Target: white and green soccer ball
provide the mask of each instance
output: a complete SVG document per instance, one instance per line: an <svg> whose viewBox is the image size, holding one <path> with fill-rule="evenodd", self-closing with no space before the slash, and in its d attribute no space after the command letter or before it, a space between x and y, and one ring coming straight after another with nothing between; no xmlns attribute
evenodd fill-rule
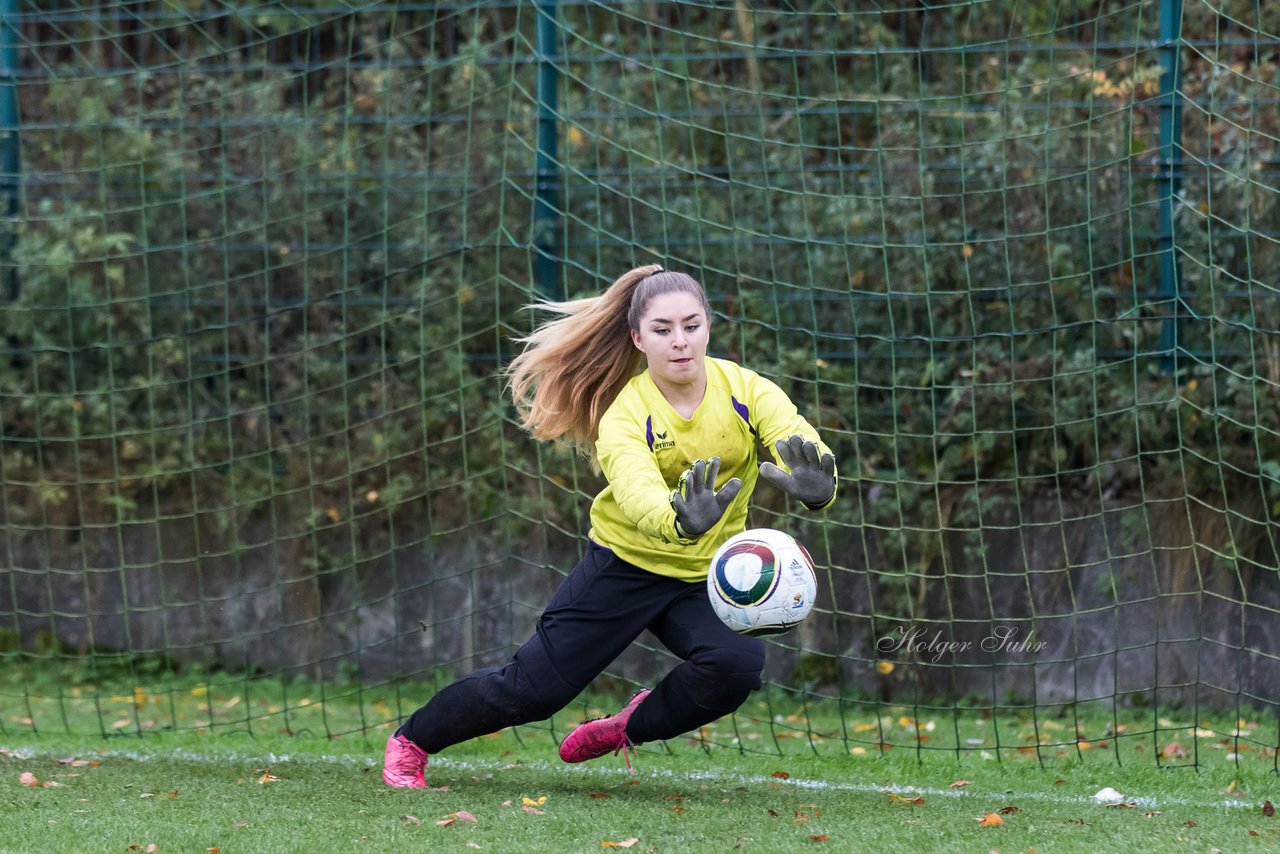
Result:
<svg viewBox="0 0 1280 854"><path fill-rule="evenodd" d="M785 632L805 619L811 611L816 597L817 585L812 560L806 549L789 534L775 529L757 527L733 536L720 547L712 559L707 578L708 596L717 616L729 627L738 633L752 635L771 635Z"/></svg>

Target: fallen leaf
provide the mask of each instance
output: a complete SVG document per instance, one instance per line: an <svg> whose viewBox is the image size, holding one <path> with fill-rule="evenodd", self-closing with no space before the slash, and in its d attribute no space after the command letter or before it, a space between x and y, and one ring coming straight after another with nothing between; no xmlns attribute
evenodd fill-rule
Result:
<svg viewBox="0 0 1280 854"><path fill-rule="evenodd" d="M545 815L545 812L534 807L527 805L522 806L522 811L533 814L540 815Z"/></svg>
<svg viewBox="0 0 1280 854"><path fill-rule="evenodd" d="M269 769L265 769L257 781L260 784L264 784L278 781L279 778L271 774Z"/></svg>
<svg viewBox="0 0 1280 854"><path fill-rule="evenodd" d="M639 842L638 838L633 837L619 842L609 841L601 841L600 846L602 848L630 848Z"/></svg>
<svg viewBox="0 0 1280 854"><path fill-rule="evenodd" d="M210 847L206 849L207 854L220 854L220 847Z"/></svg>
<svg viewBox="0 0 1280 854"><path fill-rule="evenodd" d="M1184 822L1185 826L1193 828L1198 826L1197 822L1191 820Z"/></svg>
<svg viewBox="0 0 1280 854"><path fill-rule="evenodd" d="M528 797L523 797L522 802L524 806L541 806L546 804L547 800L547 796L543 796L535 800Z"/></svg>
<svg viewBox="0 0 1280 854"><path fill-rule="evenodd" d="M1252 837L1257 837L1261 835L1257 832L1253 830L1249 830L1248 835Z"/></svg>
<svg viewBox="0 0 1280 854"><path fill-rule="evenodd" d="M1105 805L1106 808L1113 809L1133 809L1137 806L1135 803L1123 802L1115 803Z"/></svg>
<svg viewBox="0 0 1280 854"><path fill-rule="evenodd" d="M1021 811L1020 807L1012 806L1006 806L999 809L998 813L1002 815L1017 813Z"/></svg>
<svg viewBox="0 0 1280 854"><path fill-rule="evenodd" d="M926 802L923 797L919 796L912 798L906 798L893 792L887 792L889 802L896 803L900 803L908 805L922 805Z"/></svg>
<svg viewBox="0 0 1280 854"><path fill-rule="evenodd" d="M1153 810L1145 813L1141 816L1145 819L1149 819L1155 816L1163 814L1162 811Z"/></svg>
<svg viewBox="0 0 1280 854"><path fill-rule="evenodd" d="M1235 795L1244 796L1245 792L1238 785L1237 781L1233 780L1224 790L1226 795Z"/></svg>
<svg viewBox="0 0 1280 854"><path fill-rule="evenodd" d="M20 776L19 781L21 785L28 787L39 787L39 782L35 775L30 772L23 772Z"/></svg>
<svg viewBox="0 0 1280 854"><path fill-rule="evenodd" d="M772 777L782 779L790 779L790 774L784 771L776 771L771 774Z"/></svg>
<svg viewBox="0 0 1280 854"><path fill-rule="evenodd" d="M970 785L970 781L964 780L958 780L949 785L949 788L962 788L966 786Z"/></svg>
<svg viewBox="0 0 1280 854"><path fill-rule="evenodd" d="M233 824L233 829L242 829L250 826L249 822L245 821L238 821Z"/></svg>
<svg viewBox="0 0 1280 854"><path fill-rule="evenodd" d="M997 813L989 812L977 819L979 826L986 827L1002 826L1006 823Z"/></svg>
<svg viewBox="0 0 1280 854"><path fill-rule="evenodd" d="M812 835L810 837L811 841L816 842L823 842L829 839L829 835Z"/></svg>
<svg viewBox="0 0 1280 854"><path fill-rule="evenodd" d="M401 815L401 820L408 824L416 826L422 823L420 819L415 816L411 815Z"/></svg>
<svg viewBox="0 0 1280 854"><path fill-rule="evenodd" d="M1160 752L1160 756L1166 759L1181 758L1186 756L1186 751L1179 742L1173 741L1164 746Z"/></svg>
<svg viewBox="0 0 1280 854"><path fill-rule="evenodd" d="M168 795L168 799L176 799L179 795L180 790L176 789L171 791Z"/></svg>
<svg viewBox="0 0 1280 854"><path fill-rule="evenodd" d="M610 793L602 792L594 792L589 794L592 799L607 799L611 797Z"/></svg>
<svg viewBox="0 0 1280 854"><path fill-rule="evenodd" d="M458 820L467 823L477 824L479 822L474 815L466 811L458 811L455 815Z"/></svg>
<svg viewBox="0 0 1280 854"><path fill-rule="evenodd" d="M1274 817L1276 813L1276 809L1272 803L1268 799L1262 808L1263 815L1267 817Z"/></svg>
<svg viewBox="0 0 1280 854"><path fill-rule="evenodd" d="M446 818L448 819L443 819L436 822L436 826L441 827L445 827L450 826L456 823L456 818Z"/></svg>
<svg viewBox="0 0 1280 854"><path fill-rule="evenodd" d="M771 808L768 808L768 812L771 817L778 817L779 813L775 810Z"/></svg>

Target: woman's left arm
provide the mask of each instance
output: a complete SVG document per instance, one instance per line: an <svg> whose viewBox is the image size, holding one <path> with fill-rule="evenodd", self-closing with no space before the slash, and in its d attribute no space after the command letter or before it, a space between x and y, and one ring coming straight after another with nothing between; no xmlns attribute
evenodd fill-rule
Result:
<svg viewBox="0 0 1280 854"><path fill-rule="evenodd" d="M756 429L761 442L774 453L776 463L765 462L760 465L760 475L799 500L810 510L822 510L835 500L838 477L834 455L812 426L800 415L795 405L779 386L757 374L753 378L754 387L752 412L758 413Z"/></svg>

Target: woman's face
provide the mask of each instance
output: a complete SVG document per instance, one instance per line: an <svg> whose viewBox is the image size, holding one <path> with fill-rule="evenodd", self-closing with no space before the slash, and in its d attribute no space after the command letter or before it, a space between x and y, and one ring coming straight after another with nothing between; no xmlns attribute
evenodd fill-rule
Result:
<svg viewBox="0 0 1280 854"><path fill-rule="evenodd" d="M705 358L709 340L709 319L705 314L701 300L694 294L686 292L673 292L652 298L640 319L639 329L631 332L633 342L645 355L650 373L655 381L675 385L684 385L700 382L705 374Z"/></svg>

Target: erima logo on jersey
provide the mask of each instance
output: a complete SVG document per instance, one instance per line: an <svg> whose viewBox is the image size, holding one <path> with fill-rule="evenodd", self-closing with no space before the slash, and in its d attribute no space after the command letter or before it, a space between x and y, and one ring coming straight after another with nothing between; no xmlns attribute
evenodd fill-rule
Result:
<svg viewBox="0 0 1280 854"><path fill-rule="evenodd" d="M668 432L655 432L653 428L653 421L652 416L648 416L646 423L646 437L647 443L650 448L654 452L675 447L676 444L674 440L668 439Z"/></svg>

